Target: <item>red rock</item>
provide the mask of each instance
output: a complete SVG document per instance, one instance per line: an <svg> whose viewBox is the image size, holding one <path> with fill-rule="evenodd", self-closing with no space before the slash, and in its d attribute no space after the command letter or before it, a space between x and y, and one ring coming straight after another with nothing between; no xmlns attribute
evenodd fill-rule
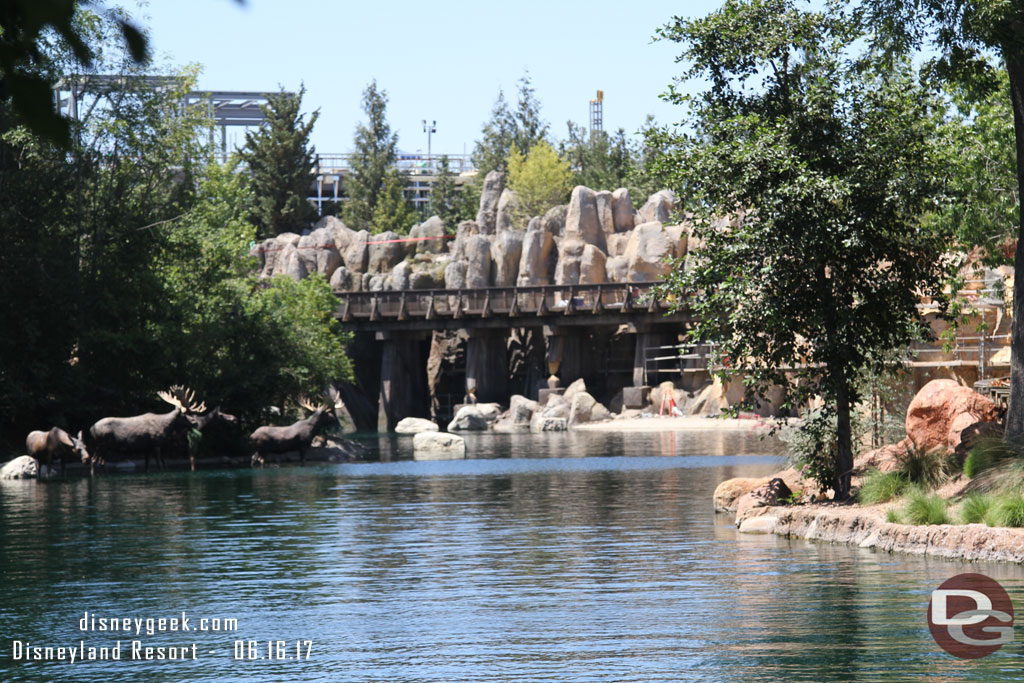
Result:
<svg viewBox="0 0 1024 683"><path fill-rule="evenodd" d="M953 380L941 379L931 381L923 387L913 399L907 411L906 430L909 439L916 448L926 451L942 447L953 451L960 445L962 432L967 428L980 422L996 422L1000 416L1000 409L992 400Z"/></svg>
<svg viewBox="0 0 1024 683"><path fill-rule="evenodd" d="M871 469L876 468L884 472L892 471L898 468L901 458L906 454L909 443L909 439L905 439L896 444L886 445L858 456L855 460L853 473L857 475L863 474Z"/></svg>

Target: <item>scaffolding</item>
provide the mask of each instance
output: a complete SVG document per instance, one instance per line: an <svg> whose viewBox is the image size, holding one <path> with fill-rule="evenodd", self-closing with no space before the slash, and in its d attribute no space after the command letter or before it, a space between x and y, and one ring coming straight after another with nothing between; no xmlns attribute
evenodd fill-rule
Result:
<svg viewBox="0 0 1024 683"><path fill-rule="evenodd" d="M592 135L603 131L603 99L604 95L603 90L597 90L596 97L590 101L590 130Z"/></svg>

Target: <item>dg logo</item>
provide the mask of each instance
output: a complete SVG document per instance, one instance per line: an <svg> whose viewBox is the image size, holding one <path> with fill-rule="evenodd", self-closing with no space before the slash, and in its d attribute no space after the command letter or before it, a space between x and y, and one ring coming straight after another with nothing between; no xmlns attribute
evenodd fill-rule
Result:
<svg viewBox="0 0 1024 683"><path fill-rule="evenodd" d="M928 622L930 631L937 644L953 656L966 659L977 659L994 653L1003 645L1013 640L1013 626L1014 614L1011 600L1005 589L996 581L982 574L968 573L951 577L932 592L928 610Z"/></svg>

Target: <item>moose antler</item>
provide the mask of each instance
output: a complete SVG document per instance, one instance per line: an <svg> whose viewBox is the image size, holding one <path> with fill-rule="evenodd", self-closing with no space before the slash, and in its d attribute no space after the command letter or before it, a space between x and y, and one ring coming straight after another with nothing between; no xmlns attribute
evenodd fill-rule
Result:
<svg viewBox="0 0 1024 683"><path fill-rule="evenodd" d="M326 405L323 404L313 405L309 398L304 395L298 398L298 404L305 409L311 412L316 412L325 409Z"/></svg>
<svg viewBox="0 0 1024 683"><path fill-rule="evenodd" d="M206 411L205 402L195 403L195 392L181 385L173 385L166 391L162 391L158 392L158 396L166 402L177 407L184 413L200 413Z"/></svg>

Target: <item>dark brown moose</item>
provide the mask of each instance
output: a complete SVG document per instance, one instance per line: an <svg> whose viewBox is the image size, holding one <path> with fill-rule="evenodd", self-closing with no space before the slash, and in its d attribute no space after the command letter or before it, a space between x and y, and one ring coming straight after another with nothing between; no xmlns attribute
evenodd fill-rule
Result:
<svg viewBox="0 0 1024 683"><path fill-rule="evenodd" d="M127 453L141 451L145 453L145 469L149 469L150 454L155 451L158 464L164 468L162 447L172 442L175 438L188 432L192 425L189 414L205 411L205 404L194 404L194 393L180 386L174 386L168 391L162 391L157 394L164 401L175 406L174 410L164 414L147 413L131 417L110 417L101 419L90 428L94 451L91 461L91 468L111 457L122 457Z"/></svg>
<svg viewBox="0 0 1024 683"><path fill-rule="evenodd" d="M301 464L305 465L305 455L315 434L323 427L338 420L329 408L340 408L342 404L337 391L332 388L329 394L331 401L314 406L305 398L300 399L300 405L313 413L307 418L288 426L260 426L249 436L256 451L252 457L253 465L262 465L269 454L281 454L295 450L299 451Z"/></svg>
<svg viewBox="0 0 1024 683"><path fill-rule="evenodd" d="M180 386L172 386L169 392L170 396L174 398L177 405L189 406L187 416L192 426L205 438L209 432L230 431L237 429L238 423L237 416L221 411L220 406L214 408L204 413L205 403L195 406L195 392ZM190 464L190 468L193 472L196 467L196 456L199 446L197 442L189 440L187 448Z"/></svg>
<svg viewBox="0 0 1024 683"><path fill-rule="evenodd" d="M89 462L90 456L82 439L82 434L80 430L77 436L72 436L58 427L54 427L48 431L31 431L26 439L26 446L27 454L36 459L39 465L38 476L41 477L43 465L52 470L53 463L55 459L60 462L61 476L64 476L66 464L69 460L85 463Z"/></svg>

